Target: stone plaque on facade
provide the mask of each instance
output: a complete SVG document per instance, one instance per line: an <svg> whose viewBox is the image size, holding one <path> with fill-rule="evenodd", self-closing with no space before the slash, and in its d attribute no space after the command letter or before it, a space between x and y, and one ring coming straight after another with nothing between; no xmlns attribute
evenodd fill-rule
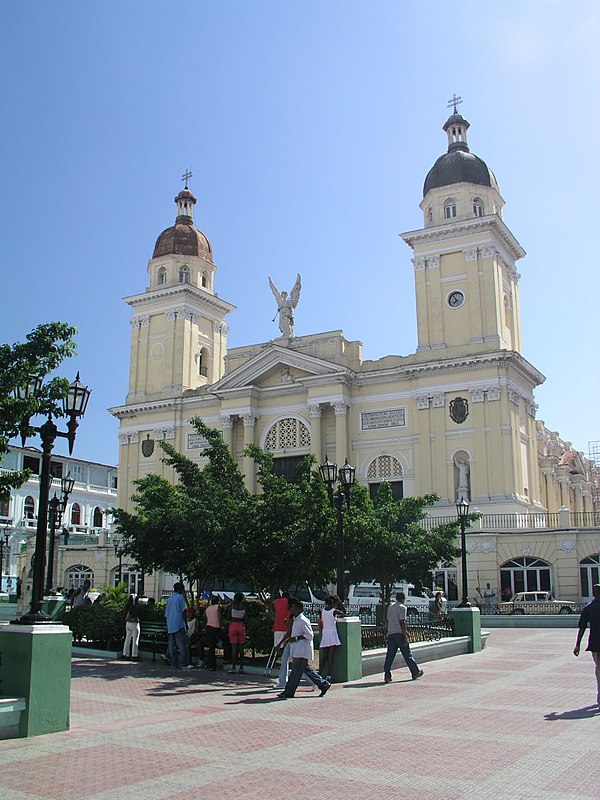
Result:
<svg viewBox="0 0 600 800"><path fill-rule="evenodd" d="M197 433L188 433L187 438L187 450L198 449L205 449L208 445L206 438Z"/></svg>
<svg viewBox="0 0 600 800"><path fill-rule="evenodd" d="M399 427L406 427L406 408L395 409L370 412L365 412L361 414L361 429L366 430L381 429Z"/></svg>

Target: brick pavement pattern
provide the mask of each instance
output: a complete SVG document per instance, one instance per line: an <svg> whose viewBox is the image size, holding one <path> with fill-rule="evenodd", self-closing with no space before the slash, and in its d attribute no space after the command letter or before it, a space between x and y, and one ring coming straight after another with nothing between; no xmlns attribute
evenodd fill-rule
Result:
<svg viewBox="0 0 600 800"><path fill-rule="evenodd" d="M188 800L205 796L219 800L278 800L324 798L331 800L413 800L420 796L442 800L561 800L600 798L600 711L596 708L593 664L589 653L572 656L576 630L493 630L484 652L426 663L424 679L412 682L408 670L398 665L390 685L374 675L352 684L334 686L325 698L302 688L293 700L278 702L263 676L238 676L202 671L180 672L158 664L119 662L98 658L75 658L73 664L71 731L0 743L0 800L115 800Z"/></svg>

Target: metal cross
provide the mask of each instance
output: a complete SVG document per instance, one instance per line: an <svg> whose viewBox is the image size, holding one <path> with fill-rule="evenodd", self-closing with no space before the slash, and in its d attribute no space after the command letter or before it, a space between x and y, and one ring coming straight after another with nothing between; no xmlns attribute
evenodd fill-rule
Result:
<svg viewBox="0 0 600 800"><path fill-rule="evenodd" d="M181 180L184 182L184 188L187 189L188 187L188 180L192 177L192 173L189 167L182 176Z"/></svg>
<svg viewBox="0 0 600 800"><path fill-rule="evenodd" d="M448 101L447 106L449 109L452 105L453 107L453 113L456 114L457 112L457 105L458 105L464 102L460 96L457 97L455 93L454 93L452 98Z"/></svg>

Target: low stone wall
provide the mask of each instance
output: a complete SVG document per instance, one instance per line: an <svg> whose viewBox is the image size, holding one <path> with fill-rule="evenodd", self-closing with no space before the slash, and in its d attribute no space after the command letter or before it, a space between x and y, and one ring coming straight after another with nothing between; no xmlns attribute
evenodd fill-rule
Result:
<svg viewBox="0 0 600 800"><path fill-rule="evenodd" d="M470 636L448 637L435 642L423 642L411 644L411 650L418 664L470 653ZM386 651L385 647L373 650L363 651L362 658L363 675L370 675L383 673L383 669ZM489 635L489 631L482 631L481 638L481 644L484 648ZM397 654L396 666L404 663L401 654Z"/></svg>
<svg viewBox="0 0 600 800"><path fill-rule="evenodd" d="M578 627L579 614L567 614L563 615L559 614L549 615L502 615L488 615L482 616L481 621L482 626L489 628L574 628Z"/></svg>

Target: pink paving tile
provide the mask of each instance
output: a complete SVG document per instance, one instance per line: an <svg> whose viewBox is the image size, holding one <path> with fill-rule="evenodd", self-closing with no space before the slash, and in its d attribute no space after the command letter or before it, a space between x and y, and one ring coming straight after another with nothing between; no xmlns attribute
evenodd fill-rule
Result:
<svg viewBox="0 0 600 800"><path fill-rule="evenodd" d="M583 756L548 784L545 788L552 791L567 792L570 798L600 798L600 748L595 753Z"/></svg>
<svg viewBox="0 0 600 800"><path fill-rule="evenodd" d="M534 712L522 713L516 720L514 711L490 710L486 701L485 706L474 708L462 706L456 715L445 716L443 722L443 730L448 733L460 734L462 730L486 735L495 734L504 734L524 736L531 735L538 737L558 735L562 733L557 727L545 720L542 712ZM411 723L412 726L430 729L438 728L440 723L440 714L436 712L419 718ZM530 703L525 703L522 708L524 712Z"/></svg>
<svg viewBox="0 0 600 800"><path fill-rule="evenodd" d="M87 726L91 730L100 732L105 731L113 731L138 730L146 726L155 726L163 723L180 721L183 719L188 719L192 722L194 716L201 715L208 715L221 712L224 709L216 707L206 707L201 709L198 708L190 710L175 710L158 713L154 711L143 714L138 714L133 710L126 718L120 719L111 719L104 722L91 720Z"/></svg>
<svg viewBox="0 0 600 800"><path fill-rule="evenodd" d="M208 785L202 783L202 789L209 789L209 795L220 800L287 800L294 797L313 798L325 797L329 800L347 800L351 798L367 798L371 800L415 800L415 788L405 789L396 785L392 786L342 778L337 775L324 776L264 769L246 773L242 776L212 782ZM446 793L436 787L435 794L436 800L457 800L459 795ZM189 800L193 793L187 790L169 796L169 800Z"/></svg>
<svg viewBox="0 0 600 800"><path fill-rule="evenodd" d="M232 723L231 719L220 722L207 723L197 726L186 726L185 735L190 741L203 740L209 748L212 744L222 752L251 752L283 744L289 743L293 728L293 719L291 718L283 722L271 719L267 721L252 719L240 719ZM311 736L330 730L327 725L316 725L303 722L302 729L302 737L304 741ZM280 707L286 706L290 703L282 703Z"/></svg>
<svg viewBox="0 0 600 800"><path fill-rule="evenodd" d="M460 779L465 780L481 781L481 764L485 764L485 774L489 777L514 764L524 757L522 744L505 744L499 749L497 742L478 741L476 758L465 760L465 743L461 737L431 736L416 734L401 737L397 734L380 732L375 736L362 736L345 742L343 750L336 751L335 762L337 766L355 767L359 764L361 768L389 771L398 774L429 776L437 780L457 777L456 765L460 764ZM325 750L308 756L301 756L300 760L315 763L331 763L331 754Z"/></svg>
<svg viewBox="0 0 600 800"><path fill-rule="evenodd" d="M36 797L48 798L52 800L79 800L86 796L113 790L122 790L125 797L127 787L140 781L163 777L202 765L207 761L196 757L188 758L126 746L96 745L92 747L46 756L36 754L33 758L6 765L0 771L0 796L9 797L1 791L9 789L28 792Z"/></svg>

